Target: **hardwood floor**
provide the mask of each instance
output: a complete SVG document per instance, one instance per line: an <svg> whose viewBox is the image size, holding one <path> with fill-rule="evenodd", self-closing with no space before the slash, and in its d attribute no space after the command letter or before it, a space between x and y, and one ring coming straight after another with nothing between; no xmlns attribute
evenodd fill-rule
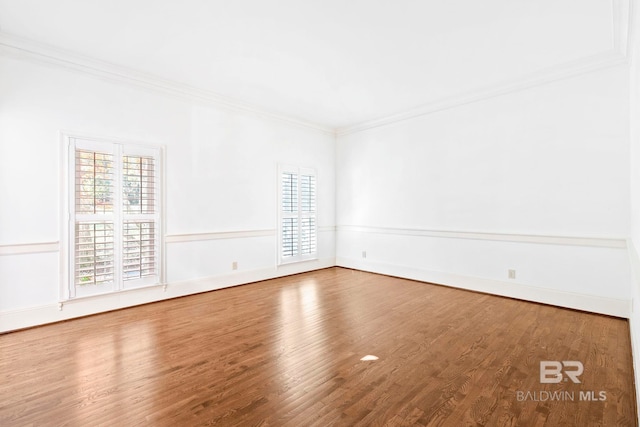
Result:
<svg viewBox="0 0 640 427"><path fill-rule="evenodd" d="M0 335L0 426L44 425L109 426L151 425L156 426L234 425L295 426L408 425L454 426L636 426L635 400L628 322L624 320L339 268L330 269L217 291ZM540 361L545 361L581 361L585 368L578 385L569 379L556 384L540 384ZM378 356L378 361L360 361L364 355ZM584 400L592 393L607 400Z"/></svg>

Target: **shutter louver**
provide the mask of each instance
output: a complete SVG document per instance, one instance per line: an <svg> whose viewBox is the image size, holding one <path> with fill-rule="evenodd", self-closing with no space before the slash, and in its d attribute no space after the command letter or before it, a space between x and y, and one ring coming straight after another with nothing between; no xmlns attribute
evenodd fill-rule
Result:
<svg viewBox="0 0 640 427"><path fill-rule="evenodd" d="M302 218L301 223L301 254L310 254L316 252L316 233L315 218L311 217Z"/></svg>
<svg viewBox="0 0 640 427"><path fill-rule="evenodd" d="M282 173L282 208L283 212L288 213L296 213L298 208L298 188L297 175L290 173Z"/></svg>
<svg viewBox="0 0 640 427"><path fill-rule="evenodd" d="M107 222L77 222L75 226L75 284L80 286L89 285L97 285L114 281L114 236L113 223Z"/></svg>
<svg viewBox="0 0 640 427"><path fill-rule="evenodd" d="M301 209L303 213L311 213L315 212L315 176L303 175L301 177Z"/></svg>
<svg viewBox="0 0 640 427"><path fill-rule="evenodd" d="M297 218L283 218L282 223L282 257L290 257L298 255L298 231Z"/></svg>
<svg viewBox="0 0 640 427"><path fill-rule="evenodd" d="M76 150L76 156L75 179L75 202L77 214L93 214L113 212L113 186L114 172L113 155L111 154L80 150Z"/></svg>
<svg viewBox="0 0 640 427"><path fill-rule="evenodd" d="M123 209L126 214L153 214L155 211L155 167L153 157L131 156L123 156Z"/></svg>
<svg viewBox="0 0 640 427"><path fill-rule="evenodd" d="M123 228L123 280L130 280L145 277L156 275L155 230L154 222L138 221L125 221Z"/></svg>

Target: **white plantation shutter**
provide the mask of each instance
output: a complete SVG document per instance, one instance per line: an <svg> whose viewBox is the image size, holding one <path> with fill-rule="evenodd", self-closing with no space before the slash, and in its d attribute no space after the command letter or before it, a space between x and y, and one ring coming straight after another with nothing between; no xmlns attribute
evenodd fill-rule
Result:
<svg viewBox="0 0 640 427"><path fill-rule="evenodd" d="M300 184L301 193L300 202L301 206L300 211L300 253L303 255L308 255L316 252L316 234L315 191L315 175L305 174L301 174L300 176L301 186Z"/></svg>
<svg viewBox="0 0 640 427"><path fill-rule="evenodd" d="M113 154L105 152L84 150L77 150L75 154L75 213L88 220L75 222L75 259L74 282L77 286L86 284L101 285L114 282L114 241L113 218L109 214L113 212L114 178L114 169Z"/></svg>
<svg viewBox="0 0 640 427"><path fill-rule="evenodd" d="M117 158L112 144L84 141L76 144L73 152L72 185L72 207L74 224L69 227L71 233L72 261L70 284L70 296L81 296L112 291L115 285L117 270L115 261L116 243L116 225L114 212L115 190L117 179Z"/></svg>
<svg viewBox="0 0 640 427"><path fill-rule="evenodd" d="M156 149L83 139L69 138L70 160L73 164L71 177L70 220L70 268L71 276L68 298L114 291L159 283L160 277L160 253L159 174L160 151Z"/></svg>
<svg viewBox="0 0 640 427"><path fill-rule="evenodd" d="M153 156L128 154L123 156L122 173L123 232L122 277L125 282L147 280L158 276L158 240L156 221L158 208L157 203L156 161Z"/></svg>
<svg viewBox="0 0 640 427"><path fill-rule="evenodd" d="M281 239L282 257L288 258L293 257L298 255L298 227L297 223L298 211L298 174L291 172L283 172L281 175L281 183L282 187L281 194L282 198L281 209Z"/></svg>
<svg viewBox="0 0 640 427"><path fill-rule="evenodd" d="M279 174L280 184L280 212L279 219L280 253L280 263L293 262L316 258L317 252L316 205L316 178L314 170L290 167L282 167Z"/></svg>

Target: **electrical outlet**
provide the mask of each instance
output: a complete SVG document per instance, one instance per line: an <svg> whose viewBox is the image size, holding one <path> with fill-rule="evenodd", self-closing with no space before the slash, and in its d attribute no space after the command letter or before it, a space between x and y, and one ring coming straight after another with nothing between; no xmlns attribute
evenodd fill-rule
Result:
<svg viewBox="0 0 640 427"><path fill-rule="evenodd" d="M237 261L233 261L232 264L232 270L237 270L238 268L238 263Z"/></svg>
<svg viewBox="0 0 640 427"><path fill-rule="evenodd" d="M367 257L367 253L366 251L362 251L362 257L365 258Z"/></svg>
<svg viewBox="0 0 640 427"><path fill-rule="evenodd" d="M508 278L511 279L515 279L516 277L516 270L512 269L509 269L508 272Z"/></svg>

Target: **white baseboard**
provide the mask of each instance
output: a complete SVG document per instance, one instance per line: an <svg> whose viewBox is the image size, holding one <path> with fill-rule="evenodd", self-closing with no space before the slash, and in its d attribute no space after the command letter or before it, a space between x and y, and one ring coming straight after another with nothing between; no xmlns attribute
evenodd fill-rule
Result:
<svg viewBox="0 0 640 427"><path fill-rule="evenodd" d="M327 258L275 267L248 271L240 271L230 274L171 283L145 288L66 301L59 303L0 312L0 333L36 326L129 307L235 286L327 268L335 266L335 258Z"/></svg>
<svg viewBox="0 0 640 427"><path fill-rule="evenodd" d="M156 286L117 293L79 299L41 306L0 312L0 333L84 316L218 289L301 273L335 266L339 266L469 290L597 313L627 318L631 316L631 302L626 300L567 292L515 283L393 265L339 257L285 265L278 267L247 271L241 271L230 274L170 283L165 286Z"/></svg>
<svg viewBox="0 0 640 427"><path fill-rule="evenodd" d="M416 268L381 263L341 257L337 257L336 264L338 266L436 284L534 302L625 318L629 318L631 311L631 302L627 300L560 291L552 289L483 278L460 275L450 273L424 270Z"/></svg>
<svg viewBox="0 0 640 427"><path fill-rule="evenodd" d="M640 315L637 313L632 313L629 322L631 341L632 361L633 361L636 398L637 418L638 425L640 425Z"/></svg>

